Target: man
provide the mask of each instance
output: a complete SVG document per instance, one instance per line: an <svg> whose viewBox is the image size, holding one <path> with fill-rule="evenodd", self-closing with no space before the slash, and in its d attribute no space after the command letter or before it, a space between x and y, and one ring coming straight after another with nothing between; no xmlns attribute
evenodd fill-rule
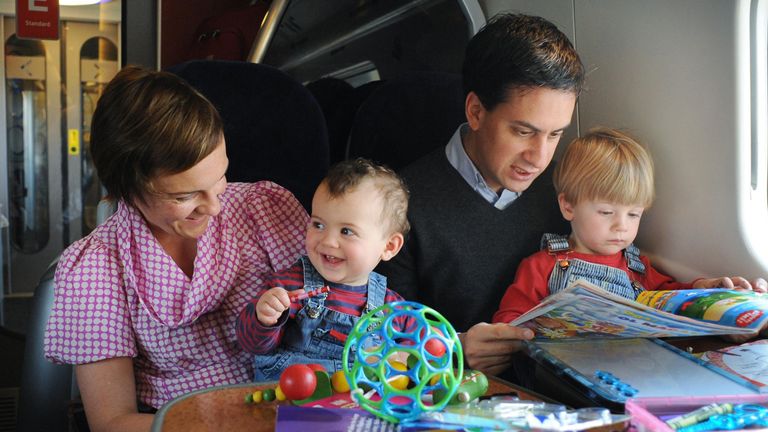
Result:
<svg viewBox="0 0 768 432"><path fill-rule="evenodd" d="M508 284L512 282L520 260L538 250L543 232L568 232L567 226L560 215L548 167L561 136L570 123L575 104L584 82L584 68L571 43L553 24L539 17L505 14L494 17L468 44L463 67L466 123L460 126L445 148L440 148L403 170L402 174L412 191L408 216L413 229L401 253L378 269L389 278L390 285L408 299L419 301L441 312L460 332L468 366L496 375L508 367L522 340L533 338L531 330L500 324L488 324Z"/></svg>

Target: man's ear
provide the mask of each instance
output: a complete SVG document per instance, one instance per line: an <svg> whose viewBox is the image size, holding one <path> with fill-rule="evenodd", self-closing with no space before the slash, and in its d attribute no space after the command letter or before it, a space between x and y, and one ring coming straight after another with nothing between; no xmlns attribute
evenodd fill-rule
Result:
<svg viewBox="0 0 768 432"><path fill-rule="evenodd" d="M569 221L573 220L573 205L565 199L564 193L558 193L558 203L562 214L565 219Z"/></svg>
<svg viewBox="0 0 768 432"><path fill-rule="evenodd" d="M470 91L465 100L465 114L469 127L473 130L479 129L486 112L485 108L476 93Z"/></svg>
<svg viewBox="0 0 768 432"><path fill-rule="evenodd" d="M385 249L381 256L381 260L388 261L392 258L399 252L402 247L404 243L404 238L403 234L399 233L392 233L389 237L385 245Z"/></svg>

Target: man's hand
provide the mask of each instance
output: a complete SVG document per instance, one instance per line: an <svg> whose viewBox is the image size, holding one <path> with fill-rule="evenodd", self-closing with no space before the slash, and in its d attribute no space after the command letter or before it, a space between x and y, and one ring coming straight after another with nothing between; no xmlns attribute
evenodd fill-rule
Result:
<svg viewBox="0 0 768 432"><path fill-rule="evenodd" d="M520 340L531 340L535 334L530 329L511 326L505 323L490 324L486 323L479 323L470 328L467 332L460 334L464 356L468 367L493 375L498 375L510 366L513 354L521 348Z"/></svg>
<svg viewBox="0 0 768 432"><path fill-rule="evenodd" d="M257 318L260 323L265 326L270 326L275 325L283 312L290 307L290 299L286 290L281 287L275 287L270 289L261 296L258 301L256 307Z"/></svg>

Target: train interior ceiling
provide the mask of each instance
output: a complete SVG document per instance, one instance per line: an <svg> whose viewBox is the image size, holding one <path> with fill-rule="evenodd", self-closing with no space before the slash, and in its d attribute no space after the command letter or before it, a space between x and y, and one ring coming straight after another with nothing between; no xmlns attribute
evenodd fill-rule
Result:
<svg viewBox="0 0 768 432"><path fill-rule="evenodd" d="M414 111L434 100L450 105L450 116L429 121L447 123L428 145L445 143L463 115L459 74L465 45L471 36L495 13L509 11L540 15L552 21L571 38L587 68L587 84L562 143L597 125L625 128L651 149L657 169L657 199L643 220L637 244L668 273L684 280L706 275L739 274L753 278L768 275L768 188L767 151L768 88L766 0L645 0L291 0L103 0L97 5L61 6L60 38L56 40L34 41L15 37L15 1L1 0L1 30L5 40L1 69L6 83L0 95L6 113L0 117L0 165L7 167L9 176L0 176L0 357L0 431L12 430L21 376L32 295L41 275L67 245L89 233L103 216L99 203L103 193L89 160L89 120L101 91L122 64L137 63L164 69L191 59L221 59L259 62L278 68L310 89L325 114L332 162L351 155L372 156L352 144L356 117L365 101L392 90L384 85L420 75L402 95ZM419 134L420 117L404 118L411 111L395 107L394 118L402 124L399 134ZM130 20L137 16L155 18L150 32ZM435 89L429 100L417 100L427 87ZM405 157L417 157L412 148Z"/></svg>

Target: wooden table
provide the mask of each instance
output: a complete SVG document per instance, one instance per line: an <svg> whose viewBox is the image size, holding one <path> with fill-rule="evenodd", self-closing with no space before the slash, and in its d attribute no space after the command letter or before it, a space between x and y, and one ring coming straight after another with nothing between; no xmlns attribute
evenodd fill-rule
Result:
<svg viewBox="0 0 768 432"><path fill-rule="evenodd" d="M156 415L152 428L153 432L170 432L223 431L274 431L277 402L263 402L259 404L246 404L243 399L248 393L259 389L274 388L275 384L269 385L242 384L244 385L223 386L197 391L180 397L163 406ZM542 396L524 389L502 380L490 377L487 395L508 394L514 392L522 399L551 401Z"/></svg>

